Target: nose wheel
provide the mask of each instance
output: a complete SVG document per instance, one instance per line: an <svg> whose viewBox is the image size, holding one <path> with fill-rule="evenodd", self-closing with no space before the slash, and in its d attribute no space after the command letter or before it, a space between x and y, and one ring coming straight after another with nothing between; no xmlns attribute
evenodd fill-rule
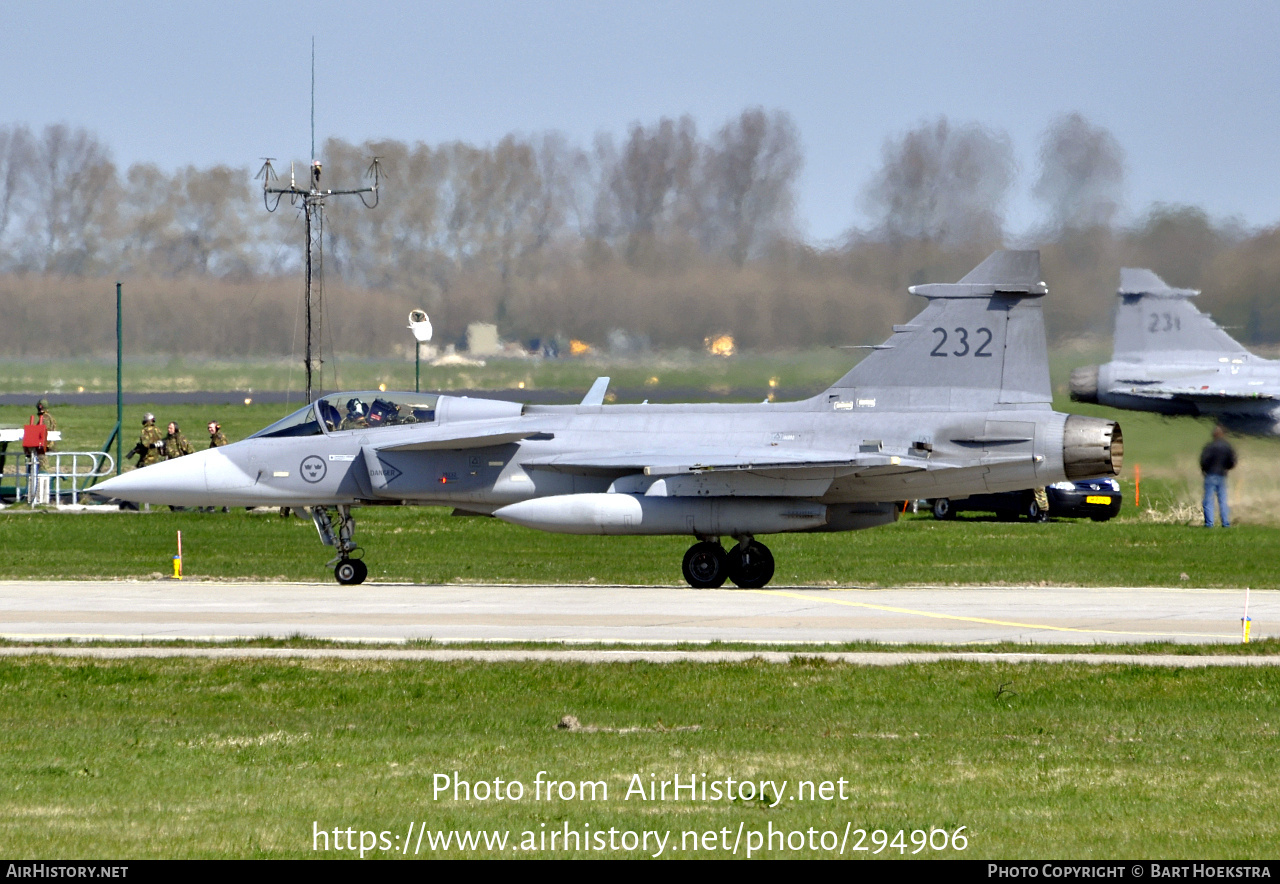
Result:
<svg viewBox="0 0 1280 884"><path fill-rule="evenodd" d="M334 571L337 582L343 585L353 585L360 584L366 579L368 570L364 562L358 559L341 559L335 567Z"/></svg>

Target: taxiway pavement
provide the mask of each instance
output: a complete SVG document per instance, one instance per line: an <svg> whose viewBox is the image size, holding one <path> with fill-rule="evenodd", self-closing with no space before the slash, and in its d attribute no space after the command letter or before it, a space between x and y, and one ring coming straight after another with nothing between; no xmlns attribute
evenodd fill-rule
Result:
<svg viewBox="0 0 1280 884"><path fill-rule="evenodd" d="M323 584L204 582L0 581L0 636L13 640L108 639L214 639L304 636L336 640L392 642L405 640L583 642L668 644L678 642L819 643L861 641L963 645L1002 641L1063 644L1167 642L1239 642L1246 598L1244 589L999 587L995 588L910 587L886 589L771 587L761 590L693 590L686 587L365 584L351 587ZM1248 604L1254 640L1280 634L1280 590L1251 591Z"/></svg>

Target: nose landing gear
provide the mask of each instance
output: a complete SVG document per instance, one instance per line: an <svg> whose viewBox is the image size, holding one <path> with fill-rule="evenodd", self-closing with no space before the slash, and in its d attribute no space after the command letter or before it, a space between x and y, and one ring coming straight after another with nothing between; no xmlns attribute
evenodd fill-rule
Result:
<svg viewBox="0 0 1280 884"><path fill-rule="evenodd" d="M726 553L718 538L705 539L695 544L686 552L682 565L683 575L691 587L702 589L720 588L728 579L741 588L761 588L768 584L774 575L774 559L768 547L749 536L742 536L731 550Z"/></svg>
<svg viewBox="0 0 1280 884"><path fill-rule="evenodd" d="M311 510L312 517L323 544L337 548L338 556L326 564L334 566L334 574L338 583L344 585L354 585L362 583L367 577L368 570L363 560L351 556L360 550L354 542L355 521L350 512L350 506L337 506L332 512L328 506L314 506Z"/></svg>

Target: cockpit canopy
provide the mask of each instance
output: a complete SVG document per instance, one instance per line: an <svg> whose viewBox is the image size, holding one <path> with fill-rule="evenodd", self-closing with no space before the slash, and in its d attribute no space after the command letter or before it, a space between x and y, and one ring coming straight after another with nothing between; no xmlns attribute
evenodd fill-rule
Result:
<svg viewBox="0 0 1280 884"><path fill-rule="evenodd" d="M269 438L310 436L346 431L380 429L385 427L434 422L436 418L436 405L440 396L433 394L367 391L331 394L254 434L249 438Z"/></svg>

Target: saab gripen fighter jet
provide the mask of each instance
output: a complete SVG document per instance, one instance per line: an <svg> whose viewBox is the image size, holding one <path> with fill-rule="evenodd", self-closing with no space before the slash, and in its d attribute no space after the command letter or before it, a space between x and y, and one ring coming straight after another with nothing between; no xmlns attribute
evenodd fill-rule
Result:
<svg viewBox="0 0 1280 884"><path fill-rule="evenodd" d="M182 506L308 506L323 543L336 547L335 576L341 584L361 583L368 572L354 540L356 507L383 504L438 505L551 532L610 535L688 535L695 541L683 558L683 575L693 587L764 587L774 575L774 557L758 537L772 533L846 531L895 522L903 499L953 497L1047 485L1061 480L1117 474L1122 461L1122 433L1115 421L1053 412L1040 298L1046 294L1037 251L996 252L957 283L912 286L929 304L826 391L802 401L752 404L603 404L609 379L600 377L578 405L548 406L445 395L377 392L329 394L241 442L135 470L96 486L99 497Z"/></svg>
<svg viewBox="0 0 1280 884"><path fill-rule="evenodd" d="M1200 291L1169 286L1151 270L1123 268L1118 292L1112 361L1102 365L1077 368L1071 373L1070 388L1072 400L1171 415L1206 415L1241 433L1280 435L1280 362L1251 354L1190 302Z"/></svg>

